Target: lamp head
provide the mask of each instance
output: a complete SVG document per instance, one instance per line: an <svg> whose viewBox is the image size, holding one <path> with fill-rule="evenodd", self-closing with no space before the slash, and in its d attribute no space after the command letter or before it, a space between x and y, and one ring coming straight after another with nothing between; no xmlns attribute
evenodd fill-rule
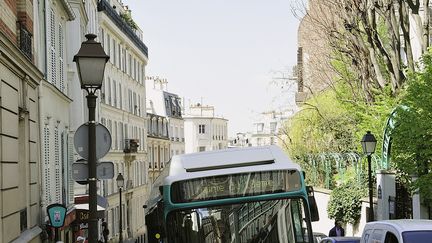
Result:
<svg viewBox="0 0 432 243"><path fill-rule="evenodd" d="M120 173L119 173L116 179L117 184L118 188L123 188L124 186L124 178L122 174Z"/></svg>
<svg viewBox="0 0 432 243"><path fill-rule="evenodd" d="M77 54L74 56L73 61L76 62L77 67L82 89L91 89L89 88L99 89L102 85L104 74L105 66L110 57L105 53L101 43L95 41L96 35L92 34L88 34L84 36L87 38L87 41L82 42L81 47Z"/></svg>
<svg viewBox="0 0 432 243"><path fill-rule="evenodd" d="M361 141L363 152L365 154L369 156L370 155L374 153L375 151L377 141L374 136L370 131L367 131L367 132L363 137Z"/></svg>

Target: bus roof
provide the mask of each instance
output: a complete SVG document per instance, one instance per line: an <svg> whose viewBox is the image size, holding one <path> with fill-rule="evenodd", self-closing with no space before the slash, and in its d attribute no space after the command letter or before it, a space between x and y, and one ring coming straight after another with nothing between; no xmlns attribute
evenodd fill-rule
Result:
<svg viewBox="0 0 432 243"><path fill-rule="evenodd" d="M237 148L187 154L173 156L169 165L165 169L169 170L164 180L163 184L168 185L176 181L178 181L202 177L229 174L244 173L256 171L284 170L293 169L300 170L300 166L292 161L279 147L274 145L270 146Z"/></svg>

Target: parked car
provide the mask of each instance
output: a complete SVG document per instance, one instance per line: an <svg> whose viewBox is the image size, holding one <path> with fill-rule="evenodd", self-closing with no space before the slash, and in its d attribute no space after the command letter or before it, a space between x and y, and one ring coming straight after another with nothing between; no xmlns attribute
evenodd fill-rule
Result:
<svg viewBox="0 0 432 243"><path fill-rule="evenodd" d="M326 237L322 239L321 239L320 243L359 243L361 238L359 237Z"/></svg>
<svg viewBox="0 0 432 243"><path fill-rule="evenodd" d="M323 233L317 232L313 232L314 243L319 243L321 240L322 239L328 236Z"/></svg>
<svg viewBox="0 0 432 243"><path fill-rule="evenodd" d="M423 220L403 219L401 220L388 220L369 222L365 225L362 235L361 239L361 243L415 243L432 242L432 220Z"/></svg>

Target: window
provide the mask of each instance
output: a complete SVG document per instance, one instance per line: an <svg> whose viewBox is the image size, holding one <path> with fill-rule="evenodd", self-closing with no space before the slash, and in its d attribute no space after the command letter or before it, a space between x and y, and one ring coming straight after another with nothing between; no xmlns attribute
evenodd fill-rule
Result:
<svg viewBox="0 0 432 243"><path fill-rule="evenodd" d="M116 88L117 84L115 80L113 80L113 106L116 107L117 107L117 90Z"/></svg>
<svg viewBox="0 0 432 243"><path fill-rule="evenodd" d="M152 149L149 145L148 150L148 157L149 167L151 170L152 166Z"/></svg>
<svg viewBox="0 0 432 243"><path fill-rule="evenodd" d="M111 51L110 45L111 47L111 41L110 36L111 35L107 34L107 51L106 52L109 56L110 54L110 49ZM111 63L112 62L112 58L110 58Z"/></svg>
<svg viewBox="0 0 432 243"><path fill-rule="evenodd" d="M20 231L22 232L26 230L27 230L27 209L24 209L20 211Z"/></svg>
<svg viewBox="0 0 432 243"><path fill-rule="evenodd" d="M396 236L392 233L391 232L387 232L387 234L386 234L384 243L398 243L398 240ZM420 239L418 239L415 241L408 241L404 240L407 242L426 242L424 241L416 241ZM428 238L430 239L431 234L430 233ZM423 239L427 241L427 238L425 238Z"/></svg>
<svg viewBox="0 0 432 243"><path fill-rule="evenodd" d="M205 146L200 146L198 151L201 152L207 151L206 150Z"/></svg>
<svg viewBox="0 0 432 243"><path fill-rule="evenodd" d="M108 83L107 87L108 91L107 89L107 96L108 104L111 105L111 80L109 77L107 81L107 85Z"/></svg>
<svg viewBox="0 0 432 243"><path fill-rule="evenodd" d="M205 132L205 125L204 124L200 124L199 127L199 134L204 134Z"/></svg>
<svg viewBox="0 0 432 243"><path fill-rule="evenodd" d="M121 83L119 83L119 101L120 109L124 108L123 107L122 104L122 90Z"/></svg>
<svg viewBox="0 0 432 243"><path fill-rule="evenodd" d="M116 65L117 61L117 56L116 58L117 50L117 44L115 39L113 37L113 55L110 57L113 57L109 59L111 59L113 64Z"/></svg>
<svg viewBox="0 0 432 243"><path fill-rule="evenodd" d="M264 126L264 124L262 123L258 123L257 126L257 132L263 132Z"/></svg>
<svg viewBox="0 0 432 243"><path fill-rule="evenodd" d="M271 133L275 133L276 131L277 123L275 122L271 122L270 125L270 131Z"/></svg>

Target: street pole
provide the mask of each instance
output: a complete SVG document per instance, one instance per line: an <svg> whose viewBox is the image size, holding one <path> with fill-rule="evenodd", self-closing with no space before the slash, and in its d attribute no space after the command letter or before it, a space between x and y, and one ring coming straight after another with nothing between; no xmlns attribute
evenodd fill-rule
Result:
<svg viewBox="0 0 432 243"><path fill-rule="evenodd" d="M120 218L119 223L119 229L120 233L119 236L119 243L122 243L123 242L122 231L122 187L119 187L119 206L120 204L119 211L120 211L119 214Z"/></svg>
<svg viewBox="0 0 432 243"><path fill-rule="evenodd" d="M89 130L88 134L89 138L88 149L88 156L89 194L89 217L88 221L89 237L89 243L95 243L98 241L97 208L97 187L96 182L97 180L96 175L97 168L96 161L97 163L96 154L96 127L95 114L96 102L97 96L92 92L88 89L87 102L89 114Z"/></svg>
<svg viewBox="0 0 432 243"><path fill-rule="evenodd" d="M370 206L369 213L369 221L374 221L374 217L373 202L373 191L372 178L371 159L371 155L369 155L367 156L368 164L368 178L369 196L369 202Z"/></svg>

